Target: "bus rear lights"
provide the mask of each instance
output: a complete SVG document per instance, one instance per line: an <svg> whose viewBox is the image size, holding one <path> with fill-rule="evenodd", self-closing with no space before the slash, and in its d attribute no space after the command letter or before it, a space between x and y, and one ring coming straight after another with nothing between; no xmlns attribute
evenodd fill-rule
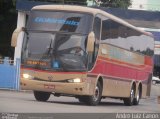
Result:
<svg viewBox="0 0 160 119"><path fill-rule="evenodd" d="M69 79L68 82L71 83L81 83L83 81L79 78L74 78L76 79Z"/></svg>
<svg viewBox="0 0 160 119"><path fill-rule="evenodd" d="M28 74L24 74L22 75L24 79L33 79L33 76L32 76Z"/></svg>

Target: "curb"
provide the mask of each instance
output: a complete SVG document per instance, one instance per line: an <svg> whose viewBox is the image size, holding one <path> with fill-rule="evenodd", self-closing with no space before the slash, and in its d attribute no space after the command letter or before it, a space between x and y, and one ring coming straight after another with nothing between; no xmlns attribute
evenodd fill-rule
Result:
<svg viewBox="0 0 160 119"><path fill-rule="evenodd" d="M32 93L34 91L30 90L20 90L8 89L0 89L0 91L4 91L13 92L19 92L28 93Z"/></svg>

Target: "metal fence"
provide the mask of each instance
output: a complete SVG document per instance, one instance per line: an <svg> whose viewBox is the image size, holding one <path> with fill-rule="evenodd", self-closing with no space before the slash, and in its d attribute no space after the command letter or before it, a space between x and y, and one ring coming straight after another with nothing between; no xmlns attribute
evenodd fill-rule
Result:
<svg viewBox="0 0 160 119"><path fill-rule="evenodd" d="M0 89L8 89L19 90L20 84L19 86L20 82L20 59L16 59L16 61L11 60L7 57L3 58L5 59L0 59Z"/></svg>

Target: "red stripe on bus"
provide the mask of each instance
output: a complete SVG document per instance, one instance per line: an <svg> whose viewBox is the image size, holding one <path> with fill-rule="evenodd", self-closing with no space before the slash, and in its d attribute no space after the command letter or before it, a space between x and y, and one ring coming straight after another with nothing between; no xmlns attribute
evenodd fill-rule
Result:
<svg viewBox="0 0 160 119"><path fill-rule="evenodd" d="M108 61L116 63L120 65L127 65L132 67L143 68L147 65L152 66L153 64L152 58L148 57L145 57L145 63L144 61L145 65L140 65L136 64L138 65L134 64L133 64L125 62L112 59L107 58L100 56L97 58L100 60L105 60L107 62Z"/></svg>
<svg viewBox="0 0 160 119"><path fill-rule="evenodd" d="M31 70L35 71L48 73L61 74L86 74L86 72L58 72L50 71L40 70L32 68L27 68L21 67L21 69L27 70Z"/></svg>
<svg viewBox="0 0 160 119"><path fill-rule="evenodd" d="M132 67L129 67L122 65L115 64L111 62L107 62L103 60L97 60L97 61L93 69L90 73L93 73L98 75L99 74L105 75L108 76L119 77L123 79L124 78L132 79L137 80L145 80L147 79L149 74L152 73L152 67L147 67L147 66L144 68L140 70L141 69L136 69Z"/></svg>

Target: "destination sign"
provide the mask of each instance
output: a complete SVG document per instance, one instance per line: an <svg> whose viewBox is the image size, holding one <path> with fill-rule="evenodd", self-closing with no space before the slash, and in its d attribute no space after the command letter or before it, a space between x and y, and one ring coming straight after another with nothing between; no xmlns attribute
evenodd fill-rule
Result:
<svg viewBox="0 0 160 119"><path fill-rule="evenodd" d="M38 65L47 66L49 64L47 62L41 61L36 61L28 60L25 62L29 65Z"/></svg>

